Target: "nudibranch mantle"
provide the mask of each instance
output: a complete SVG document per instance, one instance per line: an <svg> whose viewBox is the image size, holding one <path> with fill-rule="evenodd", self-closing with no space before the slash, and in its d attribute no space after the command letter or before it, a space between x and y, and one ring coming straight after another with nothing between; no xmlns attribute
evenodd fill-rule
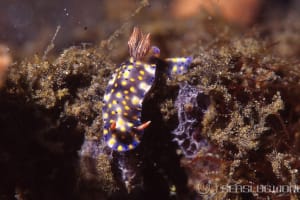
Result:
<svg viewBox="0 0 300 200"><path fill-rule="evenodd" d="M128 42L129 50L131 56L129 60L121 64L114 72L108 83L103 99L104 104L102 109L103 127L103 137L108 146L114 150L122 152L134 149L139 144L145 128L146 128L150 125L150 121L144 122L141 121L141 117L142 105L145 97L153 85L154 84L157 65L153 63L148 63L144 61L147 55L151 52L151 57L159 57L159 49L155 47L150 48L150 34L144 35L138 28L134 28L133 32ZM165 60L169 67L169 77L175 74L180 74L185 73L192 60L190 56L186 58L170 58Z"/></svg>
<svg viewBox="0 0 300 200"><path fill-rule="evenodd" d="M141 119L141 114L142 104L144 97L152 87L155 78L156 66L153 64L148 64L135 60L131 57L128 61L122 64L115 72L109 82L104 97L103 117L104 125L103 133L104 135L104 139L110 148L119 151L126 151L135 148L140 142L140 138L143 133Z"/></svg>

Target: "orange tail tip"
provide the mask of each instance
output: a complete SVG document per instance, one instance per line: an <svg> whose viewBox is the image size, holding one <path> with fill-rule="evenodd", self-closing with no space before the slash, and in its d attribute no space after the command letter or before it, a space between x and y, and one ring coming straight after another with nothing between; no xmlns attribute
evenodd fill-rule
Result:
<svg viewBox="0 0 300 200"><path fill-rule="evenodd" d="M116 122L114 121L111 123L110 130L115 130L116 126Z"/></svg>
<svg viewBox="0 0 300 200"><path fill-rule="evenodd" d="M134 128L138 130L141 131L145 129L150 125L151 121L148 121L144 123L137 127Z"/></svg>

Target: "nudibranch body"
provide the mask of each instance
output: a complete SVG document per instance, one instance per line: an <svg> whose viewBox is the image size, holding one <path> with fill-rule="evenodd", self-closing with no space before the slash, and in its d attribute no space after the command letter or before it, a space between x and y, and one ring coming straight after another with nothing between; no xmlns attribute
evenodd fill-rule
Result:
<svg viewBox="0 0 300 200"><path fill-rule="evenodd" d="M156 66L152 64L148 64L136 61L131 57L128 62L123 63L115 72L109 82L104 97L105 104L103 108L104 132L104 140L107 142L108 146L115 150L124 151L132 149L140 143L140 138L143 132L143 125L141 122L141 112L143 99L150 89L154 81ZM151 122L146 122L145 126Z"/></svg>
<svg viewBox="0 0 300 200"><path fill-rule="evenodd" d="M148 54L151 53L150 57L159 57L159 49L155 47L150 48L150 34L144 35L138 28L134 28L133 32L128 42L130 55L131 55L130 59L122 64L116 69L108 83L104 97L104 105L102 109L103 119L103 137L108 146L113 149L121 152L133 149L139 144L145 128L150 125L150 121L144 122L141 121L141 117L142 105L145 97L153 85L155 80L156 70L157 67L155 63L149 63L145 62ZM192 60L189 56L188 58L171 58L165 60L169 67L169 76L176 74L180 74L185 73Z"/></svg>

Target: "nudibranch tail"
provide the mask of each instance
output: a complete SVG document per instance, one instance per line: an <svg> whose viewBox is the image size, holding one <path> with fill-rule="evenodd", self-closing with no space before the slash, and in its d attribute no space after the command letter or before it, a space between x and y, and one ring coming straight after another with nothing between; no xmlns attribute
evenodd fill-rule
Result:
<svg viewBox="0 0 300 200"><path fill-rule="evenodd" d="M170 78L175 75L181 75L187 72L188 68L192 62L192 57L179 57L175 58L169 58L165 59L168 64L169 68L168 69L168 74Z"/></svg>
<svg viewBox="0 0 300 200"><path fill-rule="evenodd" d="M148 121L142 124L137 127L133 127L136 129L140 131L144 130L145 129L150 125L151 121Z"/></svg>

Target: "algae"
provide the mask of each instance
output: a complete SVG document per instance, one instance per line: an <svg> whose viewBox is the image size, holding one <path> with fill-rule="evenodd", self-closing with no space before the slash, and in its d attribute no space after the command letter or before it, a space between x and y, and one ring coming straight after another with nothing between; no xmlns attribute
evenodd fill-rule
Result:
<svg viewBox="0 0 300 200"><path fill-rule="evenodd" d="M299 123L300 75L298 35L299 25L293 17L296 13L280 21L267 21L253 29L242 30L230 26L217 18L207 18L205 14L195 17L188 22L181 19L172 24L162 8L155 13L145 12L142 17L135 19L129 18L111 38L98 45L83 45L67 47L60 53L49 51L45 57L42 53L30 58L18 58L8 71L5 85L1 88L0 141L0 199L7 199L140 199L144 198L177 199L242 199L277 198L298 199L300 194L290 193L286 194L266 193L231 193L227 191L209 190L206 195L203 186L210 184L219 186L241 184L256 186L265 184L278 185L298 185L300 164L299 160L300 128ZM147 32L151 32L153 43L161 48L162 57L193 56L194 60L187 73L169 81L166 75L160 74L160 78L144 103L142 116L144 120L152 120L151 127L147 130L139 147L133 151L122 155L112 151L101 141L102 133L102 99L108 81L114 69L127 58L126 37L130 23L141 23ZM179 93L180 85L186 83L204 92L211 100L204 114L197 119L196 129L204 145L196 151L193 158L187 157L180 151L172 133L179 124L177 109L175 102ZM119 12L111 12L111 19L103 25L108 25ZM187 110L196 109L187 105ZM149 23L146 16L154 20ZM162 5L155 1L153 5Z"/></svg>

